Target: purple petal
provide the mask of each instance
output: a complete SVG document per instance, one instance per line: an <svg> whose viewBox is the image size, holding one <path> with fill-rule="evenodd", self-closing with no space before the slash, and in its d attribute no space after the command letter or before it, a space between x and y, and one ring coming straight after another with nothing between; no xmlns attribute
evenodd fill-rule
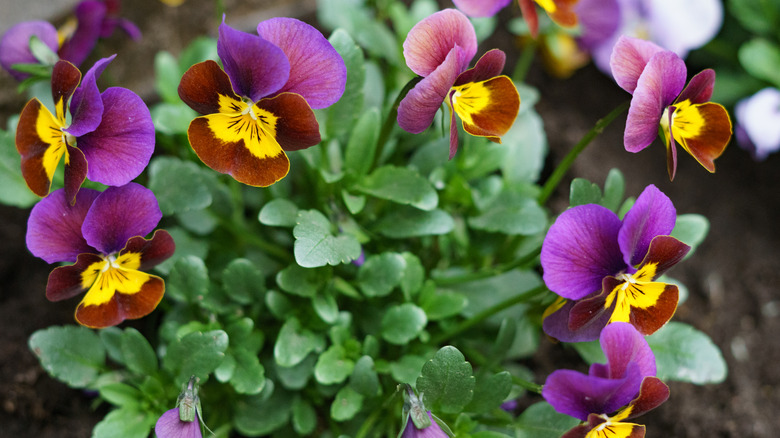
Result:
<svg viewBox="0 0 780 438"><path fill-rule="evenodd" d="M110 57L101 59L94 64L87 72L82 79L80 86L74 92L70 104L70 111L72 115L72 123L65 131L76 137L80 137L86 133L94 131L100 124L103 113L103 102L97 84L97 80L105 68L117 55L113 55Z"/></svg>
<svg viewBox="0 0 780 438"><path fill-rule="evenodd" d="M408 132L416 134L425 131L431 124L436 113L440 107L460 72L458 67L459 47L455 47L437 69L418 83L402 100L399 105L397 119L400 127Z"/></svg>
<svg viewBox="0 0 780 438"><path fill-rule="evenodd" d="M723 22L723 2L719 0L689 0L685 1L673 0L653 0L649 9L645 32L649 31L650 38L661 46L676 53L684 58L690 50L701 47L711 40L718 32Z"/></svg>
<svg viewBox="0 0 780 438"><path fill-rule="evenodd" d="M224 69L230 78L233 88L237 94L248 97L254 102L279 90L287 83L290 73L290 64L284 52L279 47L257 35L253 35L233 29L223 22L219 27L218 54L223 63Z"/></svg>
<svg viewBox="0 0 780 438"><path fill-rule="evenodd" d="M611 379L587 375L571 370L557 370L548 376L542 390L542 395L548 403L554 407L556 411L585 421L590 413L601 414L608 414L629 403L639 391L641 380L636 378L639 374L636 365L629 367L628 375L619 379Z"/></svg>
<svg viewBox="0 0 780 438"><path fill-rule="evenodd" d="M33 207L28 220L26 239L27 246L31 253L49 263L64 262L75 262L79 253L95 253L95 249L90 246L82 235L81 228L85 218L91 206L100 193L95 190L84 188L79 191L75 198L75 204L71 206L66 197L63 189L56 190L44 198Z"/></svg>
<svg viewBox="0 0 780 438"><path fill-rule="evenodd" d="M471 17L490 17L494 15L509 4L511 0L453 0L454 5L462 12Z"/></svg>
<svg viewBox="0 0 780 438"><path fill-rule="evenodd" d="M314 109L324 108L333 104L341 97L345 89L347 74L345 64L341 57L326 38L316 29L308 24L293 18L274 18L260 23L257 28L258 34L263 38L279 47L285 54L290 64L289 80L278 92L290 92L300 94L309 104Z"/></svg>
<svg viewBox="0 0 780 438"><path fill-rule="evenodd" d="M624 139L625 149L630 152L639 152L651 144L658 134L658 125L665 108L673 102L676 97L684 87L686 78L686 68L683 60L671 52L659 52L651 58L646 67L640 76L633 94L627 118Z"/></svg>
<svg viewBox="0 0 780 438"><path fill-rule="evenodd" d="M450 120L450 138L449 157L450 161L455 155L457 151L458 147L458 141L459 133L457 124L455 116L455 112L452 108L451 95L447 98L450 99L450 112L449 116Z"/></svg>
<svg viewBox="0 0 780 438"><path fill-rule="evenodd" d="M431 425L423 429L417 429L413 422L409 419L403 432L400 438L448 438L448 436L433 418L429 410L428 415L431 420Z"/></svg>
<svg viewBox="0 0 780 438"><path fill-rule="evenodd" d="M154 150L155 140L154 128L150 113L143 101L133 92L123 88L113 87L108 89L101 95L104 107L101 124L93 131L78 139L78 146L84 153L88 163L88 179L112 186L123 185L137 177L147 165Z"/></svg>
<svg viewBox="0 0 780 438"><path fill-rule="evenodd" d="M613 48L610 60L610 65L613 77L620 87L628 92L633 94L639 79L651 58L656 54L664 51L662 48L651 42L636 38L624 36L620 36Z"/></svg>
<svg viewBox="0 0 780 438"><path fill-rule="evenodd" d="M711 69L706 69L693 76L679 96L675 101L680 102L688 100L695 104L704 103L709 101L713 93L715 80L715 72Z"/></svg>
<svg viewBox="0 0 780 438"><path fill-rule="evenodd" d="M589 204L574 207L562 213L550 228L545 238L541 253L541 263L544 273L543 278L548 288L557 294L567 299L578 300L596 291L601 291L603 277L617 274L626 268L617 242L621 221L612 211L599 205Z"/></svg>
<svg viewBox="0 0 780 438"><path fill-rule="evenodd" d="M429 16L418 23L410 30L403 45L404 56L408 67L416 74L425 77L433 73L450 55L453 48L460 47L457 62L458 73L464 71L476 53L477 47L477 41L474 29L467 17L457 10L451 9L445 9Z"/></svg>
<svg viewBox="0 0 780 438"><path fill-rule="evenodd" d="M585 342L597 340L601 332L608 322L612 314L608 312L604 312L599 316L586 325L577 330L571 330L569 326L570 316L571 309L579 302L577 301L568 300L560 309L545 317L543 321L543 331L549 336L563 342Z"/></svg>
<svg viewBox="0 0 780 438"><path fill-rule="evenodd" d="M196 412L194 421L190 422L181 421L179 415L179 408L175 408L165 412L158 420L155 426L155 433L158 438L202 438L201 428L199 420Z"/></svg>
<svg viewBox="0 0 780 438"><path fill-rule="evenodd" d="M55 53L58 47L58 35L55 27L49 23L44 21L29 21L16 24L7 30L0 41L0 66L11 74L17 81L21 81L30 76L29 74L16 71L12 69L12 65L16 64L29 63L34 64L39 62L31 53L29 47L30 37L36 36Z"/></svg>
<svg viewBox="0 0 780 438"><path fill-rule="evenodd" d="M104 254L112 254L122 249L130 238L136 236L145 236L155 228L162 216L156 198L150 190L136 183L130 183L120 187L109 187L95 199L81 226L83 236L89 244Z"/></svg>
<svg viewBox="0 0 780 438"><path fill-rule="evenodd" d="M459 75L454 85L461 85L470 82L481 82L495 77L501 75L505 65L506 57L505 53L498 49L492 49L484 54L477 62L474 67L465 71Z"/></svg>
<svg viewBox="0 0 780 438"><path fill-rule="evenodd" d="M85 0L80 2L76 7L75 14L78 24L76 30L72 36L64 42L60 48L59 53L61 59L67 60L78 66L86 59L95 46L100 35L103 21L106 15L106 5L100 1Z"/></svg>
<svg viewBox="0 0 780 438"><path fill-rule="evenodd" d="M736 131L741 146L752 145L753 156L759 159L763 159L780 148L780 90L773 88L764 88L752 96L737 102L735 109L735 115L738 123Z"/></svg>
<svg viewBox="0 0 780 438"><path fill-rule="evenodd" d="M612 37L620 26L621 20L621 9L618 0L580 0L575 7L576 12L582 32L578 38L581 47L590 50L604 43Z"/></svg>
<svg viewBox="0 0 780 438"><path fill-rule="evenodd" d="M652 238L661 235L669 235L675 226L676 218L676 210L670 199L652 184L645 188L624 218L622 227L618 235L618 241L625 263L630 266L638 266L647 254Z"/></svg>
<svg viewBox="0 0 780 438"><path fill-rule="evenodd" d="M100 38L107 38L111 36L116 28L119 28L133 40L136 41L140 40L142 34L140 30L132 21L122 18L110 17L106 17L103 22L100 34Z"/></svg>
<svg viewBox="0 0 780 438"><path fill-rule="evenodd" d="M616 322L608 325L603 329L600 338L600 345L607 358L607 364L610 378L623 378L628 372L629 364L633 363L637 365L640 378L636 385L638 389L644 376L656 376L656 363L654 355L643 335L631 324L622 322Z"/></svg>

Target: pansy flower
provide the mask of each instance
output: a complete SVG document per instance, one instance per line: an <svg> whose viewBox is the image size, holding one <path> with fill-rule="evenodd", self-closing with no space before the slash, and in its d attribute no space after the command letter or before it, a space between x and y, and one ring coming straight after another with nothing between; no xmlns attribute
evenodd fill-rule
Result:
<svg viewBox="0 0 780 438"><path fill-rule="evenodd" d="M403 45L406 62L410 69L424 78L401 100L398 110L397 120L401 128L408 132L416 134L425 131L432 123L436 113L444 101L450 107L450 158L454 157L458 144L458 131L455 122L455 114L461 119L464 130L471 135L485 137L494 142L500 142L500 137L510 129L518 113L520 100L519 95L511 79L500 74L504 67L505 55L502 51L495 49L488 52L479 59L474 68L466 69L476 53L477 43L475 31L467 17L457 10L447 9L433 14L416 24L410 31Z"/></svg>
<svg viewBox="0 0 780 438"><path fill-rule="evenodd" d="M238 181L251 186L268 186L283 178L289 170L289 160L284 152L307 148L320 143L319 125L311 108L323 108L335 103L344 92L346 80L346 67L340 56L319 31L307 24L292 18L275 18L260 23L257 28L258 36L241 32L222 23L219 28L218 53L224 67L224 72L215 61L207 61L194 65L183 75L178 91L182 100L204 116L193 119L188 130L188 137L193 150L206 165L219 172L229 174Z"/></svg>
<svg viewBox="0 0 780 438"><path fill-rule="evenodd" d="M644 436L644 426L623 421L653 409L668 399L669 389L656 375L655 357L646 340L632 325L624 323L616 323L608 326L601 333L599 341L607 360L607 364L592 364L587 375L573 370L555 370L547 379L543 387L542 396L556 411L579 419L585 422L564 434L563 438L638 438Z"/></svg>
<svg viewBox="0 0 780 438"><path fill-rule="evenodd" d="M155 434L157 438L202 438L202 429L201 431L202 420L201 405L196 384L197 378L193 376L190 379L186 387L179 396L177 400L176 407L167 411L160 416L155 426Z"/></svg>
<svg viewBox="0 0 780 438"><path fill-rule="evenodd" d="M101 328L116 325L126 319L137 319L150 313L159 304L164 292L164 283L161 278L144 272L173 255L175 246L170 234L163 230L156 231L150 240L143 238L154 229L162 216L155 197L151 191L134 182L120 187L109 187L103 192L85 188L79 191L72 205L63 189L56 190L36 204L29 217L26 239L27 247L33 254L49 263L71 262L75 264L55 268L49 276L45 295L51 301L61 301L86 291L75 312L76 321L88 327Z"/></svg>
<svg viewBox="0 0 780 438"><path fill-rule="evenodd" d="M709 101L714 87L715 75L713 70L707 69L694 76L686 86L687 69L684 62L679 56L648 41L622 36L614 47L610 63L613 75L619 86L633 95L628 113L624 137L625 149L631 152L639 152L651 144L658 134L660 124L667 150L667 169L671 180L675 176L677 161L677 143L711 173L715 171L714 160L722 154L731 137L732 127L728 113L723 106Z"/></svg>
<svg viewBox="0 0 780 438"><path fill-rule="evenodd" d="M425 408L422 398L422 393L419 397L407 383L404 395L404 404L403 411L404 421L402 426L404 431L398 436L401 438L448 438L448 434L444 432L439 424L439 419L434 416L430 411Z"/></svg>
<svg viewBox="0 0 780 438"><path fill-rule="evenodd" d="M100 60L85 74L82 81L80 71L70 62L60 61L55 64L52 76L52 96L56 111L53 115L36 97L29 101L20 115L16 135L16 146L21 156L22 174L29 188L36 194L43 197L49 192L53 176L59 162L64 158L64 186L66 196L71 203L85 178L110 186L118 186L126 184L138 176L147 165L154 150L155 138L154 127L149 110L139 96L126 88L112 87L100 93L96 80L114 56Z"/></svg>
<svg viewBox="0 0 780 438"><path fill-rule="evenodd" d="M541 259L544 280L548 288L561 297L545 314L543 328L548 335L565 342L595 341L606 324L614 322L629 322L645 335L653 333L666 323L675 312L678 300L678 290L675 285L656 282L657 278L682 259L691 248L670 235L675 225L676 213L672 201L651 184L642 193L622 220L611 210L596 204L580 205L563 212L549 229L542 246Z"/></svg>
<svg viewBox="0 0 780 438"><path fill-rule="evenodd" d="M750 152L755 160L763 160L770 154L780 149L780 90L769 87L761 90L751 96L741 100L735 105L735 115L737 123L735 133L739 145Z"/></svg>

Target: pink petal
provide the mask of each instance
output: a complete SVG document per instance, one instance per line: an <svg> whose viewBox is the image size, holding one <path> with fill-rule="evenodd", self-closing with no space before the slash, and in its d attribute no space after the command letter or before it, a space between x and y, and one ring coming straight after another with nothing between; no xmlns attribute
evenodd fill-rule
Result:
<svg viewBox="0 0 780 438"><path fill-rule="evenodd" d="M610 59L610 66L612 70L613 77L620 87L628 92L633 94L641 75L650 59L656 54L665 50L651 42L637 38L630 37L622 35L617 41L613 47Z"/></svg>
<svg viewBox="0 0 780 438"><path fill-rule="evenodd" d="M457 62L458 74L467 68L477 49L477 40L473 26L464 14L454 9L446 9L433 14L416 24L409 32L403 46L407 65L416 74L425 77L434 72L447 58L454 47L460 47Z"/></svg>

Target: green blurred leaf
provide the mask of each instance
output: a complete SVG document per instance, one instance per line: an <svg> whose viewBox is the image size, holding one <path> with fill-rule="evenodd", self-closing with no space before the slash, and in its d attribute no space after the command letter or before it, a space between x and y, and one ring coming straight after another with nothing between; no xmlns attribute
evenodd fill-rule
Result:
<svg viewBox="0 0 780 438"><path fill-rule="evenodd" d="M402 356L398 361L390 363L390 371L391 375L397 382L402 383L414 384L421 373L422 368L427 361L424 357L409 354Z"/></svg>
<svg viewBox="0 0 780 438"><path fill-rule="evenodd" d="M207 241L194 237L181 227L173 226L165 228L173 237L176 247L175 252L171 257L155 267L155 270L166 275L170 273L176 263L188 257L193 257L201 259L205 258L208 252L208 245Z"/></svg>
<svg viewBox="0 0 780 438"><path fill-rule="evenodd" d="M544 230L547 224L546 212L540 207L535 199L526 197L520 194L509 191L503 191L491 204L482 211L480 215L468 218L468 223L471 228L487 231L504 233L510 235L530 235L538 233Z"/></svg>
<svg viewBox="0 0 780 438"><path fill-rule="evenodd" d="M299 208L292 202L283 198L277 198L265 204L260 211L258 218L259 222L265 225L285 227L294 227L297 222Z"/></svg>
<svg viewBox="0 0 780 438"><path fill-rule="evenodd" d="M245 436L265 436L279 429L289 422L292 411L293 398L290 393L280 388L274 388L270 380L264 390L259 394L239 400L235 408L233 420L237 431Z"/></svg>
<svg viewBox="0 0 780 438"><path fill-rule="evenodd" d="M516 438L559 438L569 430L579 424L579 420L573 417L563 414L558 413L552 406L545 402L539 402L530 406L523 412L515 423L516 431Z"/></svg>
<svg viewBox="0 0 780 438"><path fill-rule="evenodd" d="M363 396L347 385L341 388L337 394L331 406L330 416L337 421L344 421L352 419L362 407L363 401Z"/></svg>
<svg viewBox="0 0 780 438"><path fill-rule="evenodd" d="M105 358L106 352L100 339L96 333L85 327L79 326L55 326L45 329L36 331L29 339L28 344L33 353L37 356L43 368L52 376L75 388L84 388L97 378L98 374L105 365Z"/></svg>
<svg viewBox="0 0 780 438"><path fill-rule="evenodd" d="M374 368L374 360L369 356L362 356L355 364L350 380L350 384L353 389L359 393L367 397L374 397L380 393L380 383L376 372Z"/></svg>
<svg viewBox="0 0 780 438"><path fill-rule="evenodd" d="M170 103L181 103L178 93L178 88L183 72L179 67L178 61L170 52L164 51L160 51L155 55L154 62L154 69L155 89L163 101Z"/></svg>
<svg viewBox="0 0 780 438"><path fill-rule="evenodd" d="M683 214L677 216L676 223L671 235L691 247L691 251L685 257L689 257L698 246L706 237L709 231L709 222L707 218L698 214Z"/></svg>
<svg viewBox="0 0 780 438"><path fill-rule="evenodd" d="M366 75L363 52L355 43L351 36L343 29L336 29L330 36L329 41L344 61L346 67L347 79L345 90L339 101L328 108L325 129L329 138L345 139L346 134L352 130L363 106L364 93L363 89ZM346 155L349 157L349 150Z"/></svg>
<svg viewBox="0 0 780 438"><path fill-rule="evenodd" d="M383 339L393 344L399 345L403 345L417 337L427 324L427 318L425 313L422 309L411 303L404 303L404 304L392 306L387 310L382 319L381 326L381 334Z"/></svg>
<svg viewBox="0 0 780 438"><path fill-rule="evenodd" d="M466 362L462 353L452 346L442 347L423 367L421 376L416 381L416 389L424 395L426 408L430 410L453 414L461 412L473 397L474 393L475 380L470 363Z"/></svg>
<svg viewBox="0 0 780 438"><path fill-rule="evenodd" d="M613 168L609 172L605 182L603 199L601 201L601 205L617 213L625 195L625 179L622 173L619 169Z"/></svg>
<svg viewBox="0 0 780 438"><path fill-rule="evenodd" d="M228 335L220 329L207 332L194 332L187 335L169 345L166 355L163 360L163 366L178 375L178 380L184 381L193 375L205 381L209 374L217 368L225 357L225 351L228 346Z"/></svg>
<svg viewBox="0 0 780 438"><path fill-rule="evenodd" d="M203 260L194 256L187 256L178 260L171 271L166 282L166 291L168 296L181 302L192 303L202 299L208 293L209 285L209 278L207 268Z"/></svg>
<svg viewBox="0 0 780 438"><path fill-rule="evenodd" d="M332 324L336 322L339 315L339 309L334 294L331 290L326 290L321 293L319 293L312 297L312 304L313 308L319 317L328 324Z"/></svg>
<svg viewBox="0 0 780 438"><path fill-rule="evenodd" d="M297 318L291 318L285 322L280 331L274 347L274 356L277 364L283 367L291 367L296 365L302 361L309 353L323 347L323 339L309 330L302 328Z"/></svg>
<svg viewBox="0 0 780 438"><path fill-rule="evenodd" d="M394 288L400 284L407 263L401 254L389 252L371 256L366 259L365 263L361 266L357 276L360 288L364 295L368 297L376 297L388 295Z"/></svg>
<svg viewBox="0 0 780 438"><path fill-rule="evenodd" d="M186 134L190 124L199 114L179 100L178 102L166 102L157 104L151 108L151 116L156 131L163 134L173 135L178 134Z"/></svg>
<svg viewBox="0 0 780 438"><path fill-rule="evenodd" d="M333 345L320 355L315 366L314 373L315 378L320 384L329 385L343 382L351 374L355 364L352 360L346 357L346 351L342 345Z"/></svg>
<svg viewBox="0 0 780 438"><path fill-rule="evenodd" d="M246 305L254 302L262 298L265 289L263 275L256 266L250 261L246 259L240 258L231 261L223 271L222 275L223 289L228 296L238 303Z"/></svg>
<svg viewBox="0 0 780 438"><path fill-rule="evenodd" d="M512 388L512 379L510 373L505 371L496 374L477 378L472 399L465 408L465 411L479 414L488 412L499 407L507 398Z"/></svg>
<svg viewBox="0 0 780 438"><path fill-rule="evenodd" d="M351 214L356 215L362 211L366 203L366 197L362 195L353 195L343 189L342 194L342 198L345 205Z"/></svg>
<svg viewBox="0 0 780 438"><path fill-rule="evenodd" d="M354 189L375 197L392 201L401 204L411 205L420 209L428 211L435 209L438 203L438 195L429 182L414 170L405 167L383 166L361 180Z"/></svg>
<svg viewBox="0 0 780 438"><path fill-rule="evenodd" d="M308 210L298 212L298 223L293 230L293 235L295 236L294 251L296 262L300 265L307 268L324 266L328 264L335 265L349 262L358 258L361 250L360 244L353 236L345 234L333 236L331 223L323 214L316 210Z"/></svg>
<svg viewBox="0 0 780 438"><path fill-rule="evenodd" d="M459 314L465 308L468 303L468 299L460 293L444 291L445 292L438 292L428 295L420 301L420 306L425 312L429 320L435 321L447 318Z"/></svg>
<svg viewBox="0 0 780 438"><path fill-rule="evenodd" d="M424 211L411 207L403 207L395 208L377 222L374 227L379 233L387 237L399 239L432 235L441 235L446 234L453 230L455 226L454 220L446 211L439 209L435 209L431 211Z"/></svg>
<svg viewBox="0 0 780 438"><path fill-rule="evenodd" d="M108 413L95 427L92 432L91 438L147 438L157 420L155 416L149 414L138 410L128 407L116 409Z"/></svg>
<svg viewBox="0 0 780 438"><path fill-rule="evenodd" d="M276 276L276 282L279 287L286 292L296 295L306 297L311 297L315 296L328 276L327 272L317 269L310 269L304 268L296 264L292 264L278 272Z"/></svg>
<svg viewBox="0 0 780 438"><path fill-rule="evenodd" d="M346 147L345 154L345 166L348 172L358 177L366 175L371 168L374 160L377 141L379 135L380 117L378 109L372 108L362 114L353 129Z"/></svg>
<svg viewBox="0 0 780 438"><path fill-rule="evenodd" d="M655 355L657 366L657 376L663 380L673 380L689 382L697 384L719 383L725 380L727 373L727 365L719 349L706 334L686 324L672 321L668 323L654 334L646 338Z"/></svg>
<svg viewBox="0 0 780 438"><path fill-rule="evenodd" d="M101 398L116 406L130 408L139 406L144 398L144 394L136 388L127 384L119 382L116 382L102 385L98 388Z"/></svg>
<svg viewBox="0 0 780 438"><path fill-rule="evenodd" d="M109 358L119 364L124 364L124 359L122 355L121 342L123 331L116 327L108 327L99 331L98 334L105 348Z"/></svg>
<svg viewBox="0 0 780 438"><path fill-rule="evenodd" d="M602 199L602 192L598 185L583 178L575 178L572 182L570 188L570 207L589 204L599 204Z"/></svg>
<svg viewBox="0 0 780 438"><path fill-rule="evenodd" d="M741 45L738 54L740 63L745 70L753 76L771 83L776 87L780 87L780 53L780 47L765 39L759 38L755 38Z"/></svg>
<svg viewBox="0 0 780 438"><path fill-rule="evenodd" d="M313 432L317 424L317 414L314 408L305 400L299 397L293 402L292 411L292 422L293 428L298 435L308 435Z"/></svg>
<svg viewBox="0 0 780 438"><path fill-rule="evenodd" d="M755 34L771 34L775 32L780 24L780 4L774 1L769 0L729 0L728 5L728 10L740 23L744 27Z"/></svg>
<svg viewBox="0 0 780 438"><path fill-rule="evenodd" d="M212 204L212 196L198 166L192 162L187 162L171 157L157 157L150 162L149 169L149 189L153 191L164 215L169 215L179 212L204 209Z"/></svg>
<svg viewBox="0 0 780 438"><path fill-rule="evenodd" d="M280 382L286 388L292 390L299 390L304 388L313 374L314 369L318 356L314 354L310 354L297 364L291 367L283 367L275 363L275 370Z"/></svg>
<svg viewBox="0 0 780 438"><path fill-rule="evenodd" d="M537 181L544 166L545 157L547 152L547 139L545 134L543 121L533 108L538 99L539 93L536 89L524 84L515 83L521 98L521 103L518 115L512 127L502 138L502 144L506 149L506 153L501 165L501 172L506 181L512 186L522 183L532 183Z"/></svg>
<svg viewBox="0 0 780 438"><path fill-rule="evenodd" d="M2 130L0 130L0 203L8 205L12 205L21 208L26 208L36 203L40 198L30 191L21 173L21 157L17 151L15 144L14 133Z"/></svg>
<svg viewBox="0 0 780 438"><path fill-rule="evenodd" d="M344 28L357 42L374 56L383 58L394 65L401 65L401 55L395 35L391 32L385 24L375 18L373 12L369 12L361 0L318 0L317 17L321 24L331 29Z"/></svg>
<svg viewBox="0 0 780 438"><path fill-rule="evenodd" d="M217 41L215 38L202 36L193 40L181 53L179 59L179 70L182 74L194 64L208 60L218 61L219 59L217 49ZM176 86L178 87L178 82Z"/></svg>
<svg viewBox="0 0 780 438"><path fill-rule="evenodd" d="M134 328L128 327L124 331L121 338L121 349L124 362L128 369L140 375L152 375L157 372L158 368L157 356L152 347L143 335Z"/></svg>
<svg viewBox="0 0 780 438"><path fill-rule="evenodd" d="M231 384L239 394L257 394L262 390L266 383L264 367L260 364L258 356L244 349L233 350L233 355L236 365L230 381Z"/></svg>

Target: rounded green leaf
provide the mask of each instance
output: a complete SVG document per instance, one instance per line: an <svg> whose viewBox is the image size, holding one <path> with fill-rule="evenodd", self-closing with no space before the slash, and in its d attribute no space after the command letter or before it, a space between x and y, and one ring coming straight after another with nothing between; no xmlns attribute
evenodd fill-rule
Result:
<svg viewBox="0 0 780 438"><path fill-rule="evenodd" d="M374 360L369 356L362 356L355 364L350 380L350 385L354 390L367 397L375 397L380 391L380 385L378 377L374 367Z"/></svg>
<svg viewBox="0 0 780 438"><path fill-rule="evenodd" d="M297 222L298 207L292 202L283 198L277 198L265 204L260 211L258 217L259 222L265 225L285 227L294 227Z"/></svg>
<svg viewBox="0 0 780 438"><path fill-rule="evenodd" d="M121 349L124 362L128 369L140 375L151 375L157 372L158 366L157 357L152 347L143 335L134 328L126 328L121 337Z"/></svg>
<svg viewBox="0 0 780 438"><path fill-rule="evenodd" d="M475 382L470 363L466 362L462 353L453 346L442 347L423 367L421 376L417 378L416 385L417 390L424 395L426 407L430 410L453 414L461 412L473 397Z"/></svg>
<svg viewBox="0 0 780 438"><path fill-rule="evenodd" d="M339 345L333 345L319 356L314 371L315 378L320 384L329 385L343 382L352 373L355 363L346 356L346 352L343 346Z"/></svg>
<svg viewBox="0 0 780 438"><path fill-rule="evenodd" d="M203 260L195 256L187 256L178 260L173 267L166 282L166 292L168 296L178 301L189 303L194 303L202 299L208 293L209 281L207 268Z"/></svg>
<svg viewBox="0 0 780 438"><path fill-rule="evenodd" d="M390 371L391 375L397 382L402 383L414 384L421 373L422 368L427 361L424 357L413 355L405 355L396 362L390 363Z"/></svg>
<svg viewBox="0 0 780 438"><path fill-rule="evenodd" d="M232 352L236 365L231 377L230 382L237 392L241 394L257 394L262 390L265 384L265 372L264 367L260 363L257 355L243 349Z"/></svg>
<svg viewBox="0 0 780 438"><path fill-rule="evenodd" d="M727 366L720 350L706 334L686 324L672 321L647 338L648 343L655 354L657 367L657 376L663 380L677 380L698 384L719 383L725 380L727 373Z"/></svg>
<svg viewBox="0 0 780 438"><path fill-rule="evenodd" d="M358 280L363 294L368 297L376 297L388 295L394 288L400 284L406 265L406 261L402 255L388 252L368 257L358 272Z"/></svg>
<svg viewBox="0 0 780 438"><path fill-rule="evenodd" d="M106 351L98 335L88 328L80 326L68 326L62 327L57 326L37 331L29 338L29 347L38 358L43 368L52 376L75 388L84 388L96 379L99 372L105 364Z"/></svg>
<svg viewBox="0 0 780 438"><path fill-rule="evenodd" d="M416 170L403 167L385 166L377 169L371 174L363 178L354 189L379 198L389 200L397 203L411 205L419 209L429 211L435 209L438 203L438 195L428 180L419 175Z"/></svg>
<svg viewBox="0 0 780 438"><path fill-rule="evenodd" d="M295 432L301 435L307 435L313 432L317 424L317 416L316 412L312 406L302 398L296 398L293 403L292 412L292 424Z"/></svg>
<svg viewBox="0 0 780 438"><path fill-rule="evenodd" d="M176 373L179 381L185 381L191 376L196 376L203 380L220 365L225 356L225 351L228 346L228 335L221 329L207 332L193 332L179 339L168 347L166 357L162 360L165 368Z"/></svg>
<svg viewBox="0 0 780 438"><path fill-rule="evenodd" d="M360 244L353 236L344 234L337 236L332 235L332 224L323 214L315 210L298 212L298 223L292 232L295 238L294 249L295 260L300 266L308 268L347 263L358 258L361 250Z"/></svg>
<svg viewBox="0 0 780 438"><path fill-rule="evenodd" d="M399 239L405 238L447 234L454 229L455 223L451 215L443 210L437 209L430 211L423 211L415 208L407 207L396 208L382 218L376 223L374 228L381 234L387 237Z"/></svg>
<svg viewBox="0 0 780 438"><path fill-rule="evenodd" d="M263 276L259 269L250 261L246 259L233 259L223 271L222 276L223 287L226 294L236 302L244 305L253 303L262 297L265 289Z"/></svg>
<svg viewBox="0 0 780 438"><path fill-rule="evenodd" d="M151 161L149 168L149 189L153 191L164 215L170 215L177 212L183 212L202 209L212 204L212 196L208 186L201 173L201 169L194 163L171 157L158 157Z"/></svg>
<svg viewBox="0 0 780 438"><path fill-rule="evenodd" d="M545 402L540 402L530 406L521 414L516 423L516 438L559 438L569 430L579 424L579 420L573 417L556 412L552 406Z"/></svg>
<svg viewBox="0 0 780 438"><path fill-rule="evenodd" d="M292 318L287 320L281 329L274 347L274 357L277 363L283 367L291 367L301 362L308 354L316 349L322 348L323 341L321 337L308 330L302 328L297 318Z"/></svg>
<svg viewBox="0 0 780 438"><path fill-rule="evenodd" d="M417 306L411 303L404 303L404 304L393 306L389 308L382 319L381 328L381 334L384 339L392 344L403 345L417 337L427 324L427 318L425 312Z"/></svg>
<svg viewBox="0 0 780 438"><path fill-rule="evenodd" d="M349 386L344 386L338 392L331 406L331 418L337 421L344 421L352 419L362 407L364 397Z"/></svg>
<svg viewBox="0 0 780 438"><path fill-rule="evenodd" d="M493 232L498 232L510 235L530 235L538 233L544 230L547 224L546 214L543 208L539 206L535 199L526 197L514 192L504 191L486 208L482 211L480 215L469 218L468 223L471 228Z"/></svg>

